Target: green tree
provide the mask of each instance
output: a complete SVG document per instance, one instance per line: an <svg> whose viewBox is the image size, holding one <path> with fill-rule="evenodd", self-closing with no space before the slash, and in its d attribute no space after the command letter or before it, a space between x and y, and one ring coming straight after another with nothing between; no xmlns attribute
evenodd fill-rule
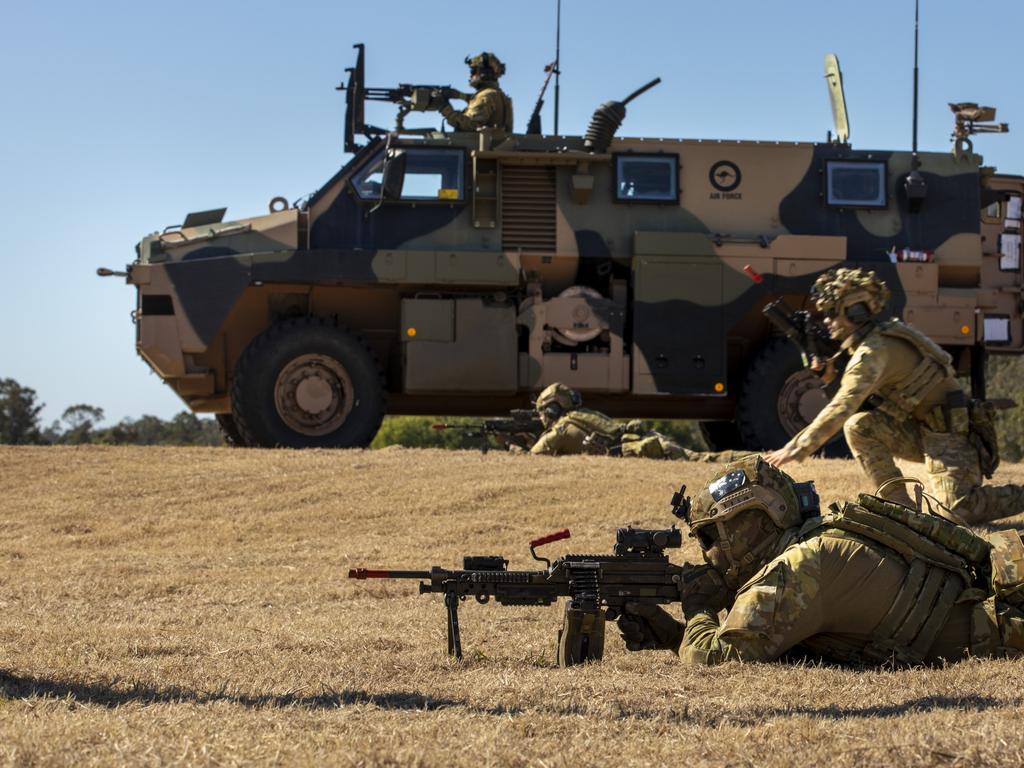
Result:
<svg viewBox="0 0 1024 768"><path fill-rule="evenodd" d="M82 444L94 442L94 430L97 424L105 419L102 408L85 404L78 404L67 407L61 417L61 421L67 426L60 438L60 442L68 444Z"/></svg>
<svg viewBox="0 0 1024 768"><path fill-rule="evenodd" d="M1018 402L1018 407L998 412L997 420L1001 454L1004 461L1013 462L1021 461L1024 456L1024 401L1021 397L1021 383L1024 379L1024 358L1014 355L991 355L986 362L987 397L991 399L1007 398Z"/></svg>
<svg viewBox="0 0 1024 768"><path fill-rule="evenodd" d="M12 378L0 379L0 443L9 444L39 444L43 442L38 419L44 404L36 402L37 395L33 389L22 386Z"/></svg>

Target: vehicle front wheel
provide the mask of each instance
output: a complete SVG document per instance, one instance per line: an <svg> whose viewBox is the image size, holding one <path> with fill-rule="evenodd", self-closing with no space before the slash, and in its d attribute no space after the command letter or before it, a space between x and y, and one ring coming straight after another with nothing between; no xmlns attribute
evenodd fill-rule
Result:
<svg viewBox="0 0 1024 768"><path fill-rule="evenodd" d="M831 399L832 389L824 387L816 375L804 367L799 350L789 340L778 338L772 340L756 354L749 368L738 400L737 422L746 449L762 451L780 448L792 437L809 424ZM822 448L821 454L830 457L849 457L849 451L841 431Z"/></svg>
<svg viewBox="0 0 1024 768"><path fill-rule="evenodd" d="M317 318L298 318L274 325L250 343L236 366L232 391L232 415L245 444L266 447L366 447L378 431L384 412L384 393L380 371L372 353L359 338L330 321Z"/></svg>

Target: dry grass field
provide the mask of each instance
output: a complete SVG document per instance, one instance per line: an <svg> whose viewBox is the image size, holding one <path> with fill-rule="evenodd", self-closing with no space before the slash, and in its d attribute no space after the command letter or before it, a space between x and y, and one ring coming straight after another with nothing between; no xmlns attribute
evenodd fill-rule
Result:
<svg viewBox="0 0 1024 768"><path fill-rule="evenodd" d="M668 526L668 498L681 481L697 487L714 466L582 457L557 459L421 450L307 452L214 449L4 447L0 449L0 765L217 765L268 764L524 766L659 765L1024 765L1023 661L974 661L933 670L883 672L800 665L728 665L711 669L686 668L667 652L629 654L612 630L603 663L565 670L554 667L554 644L562 607L521 608L468 604L461 613L466 662L454 663L444 653L444 614L440 596L418 596L415 582L359 582L345 578L349 566L457 567L463 554L504 554L515 568L531 567L528 539L568 526L574 539L549 546L549 552L608 551L617 525ZM858 475L848 461L812 461L793 468L797 479L815 478L825 500L856 491ZM997 480L1024 482L1024 466L1001 469ZM690 543L679 557L698 557Z"/></svg>

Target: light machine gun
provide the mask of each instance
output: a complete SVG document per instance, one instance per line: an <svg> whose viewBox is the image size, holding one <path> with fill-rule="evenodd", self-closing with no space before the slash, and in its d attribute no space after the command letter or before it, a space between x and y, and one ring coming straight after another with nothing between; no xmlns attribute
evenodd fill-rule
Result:
<svg viewBox="0 0 1024 768"><path fill-rule="evenodd" d="M508 560L500 556L477 556L464 558L463 570L448 570L437 566L425 571L350 569L349 578L363 579L378 578L420 580L419 593L443 593L447 616L447 652L458 659L462 658L458 604L470 597L482 604L493 599L502 605L539 606L549 605L563 597L568 598L562 626L558 633L557 663L565 667L603 658L605 620L614 620L623 613L626 603L645 603L657 605L680 603L685 584L701 575L709 566L679 565L671 563L664 551L682 546L681 530L674 527L658 530L618 528L612 555L568 554L553 561L538 556L535 550L541 545L569 538L571 533L567 529L530 542L531 555L547 567L542 570L509 571Z"/></svg>
<svg viewBox="0 0 1024 768"><path fill-rule="evenodd" d="M506 449L513 445L528 451L544 431L544 427L534 409L512 409L508 418L487 419L480 423L463 424L459 423L435 423L432 428L440 430L462 430L466 439L481 440L480 447L484 453L490 448L489 438L493 438L501 448Z"/></svg>

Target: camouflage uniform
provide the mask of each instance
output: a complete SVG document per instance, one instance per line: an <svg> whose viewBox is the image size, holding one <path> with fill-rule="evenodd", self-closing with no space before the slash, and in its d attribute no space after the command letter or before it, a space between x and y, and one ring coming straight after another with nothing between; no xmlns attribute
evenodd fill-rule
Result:
<svg viewBox="0 0 1024 768"><path fill-rule="evenodd" d="M867 325L843 341L843 350L850 356L837 393L806 429L797 435L787 447L796 448L795 460L801 460L818 451L841 427L852 453L867 476L873 491L889 480L902 477L894 458L924 463L937 499L967 524L977 524L1024 512L1024 486L982 486L982 471L977 447L970 440L967 400L956 378L949 354L917 330L895 319ZM903 487L887 495L906 504L911 503ZM962 402L960 407L949 407L950 400ZM862 411L866 403L872 410Z"/></svg>
<svg viewBox="0 0 1024 768"><path fill-rule="evenodd" d="M711 589L683 588L684 629L662 610L641 612L655 641L638 644L636 617L627 617L623 634L631 650L654 647L673 648L686 663L715 664L730 660L767 662L791 653L856 664L934 664L975 656L1020 655L1024 648L1024 544L1016 531L999 532L988 540L946 520L863 493L855 503L833 504L825 514L817 513L816 494L756 456L731 465L713 476L683 512L708 561ZM732 604L721 624L718 611L732 599ZM734 598L727 592L737 584Z"/></svg>
<svg viewBox="0 0 1024 768"><path fill-rule="evenodd" d="M582 408L577 408L560 417L551 427L544 432L530 450L531 454L568 455L590 453L605 454L609 447L618 443L621 432L619 425L612 419L596 411Z"/></svg>
<svg viewBox="0 0 1024 768"><path fill-rule="evenodd" d="M476 89L476 93L470 98L466 109L462 111L454 110L446 101L439 110L445 119L456 131L474 131L480 128L499 128L510 134L513 130L513 115L512 100L499 88L498 79L505 73L505 66L494 53L484 52L476 56L466 58L465 63L471 68L470 84Z"/></svg>
<svg viewBox="0 0 1024 768"><path fill-rule="evenodd" d="M994 580L1004 579L1019 596L973 594L958 577L948 578L947 605L922 613L917 648L913 649L914 635L906 639L912 650L899 651L879 638L879 630L911 576L914 567L902 555L878 543L849 532L826 527L814 534L790 544L740 589L730 610L721 625L716 612L701 610L689 614L679 654L684 662L709 665L729 660L771 662L789 653L804 654L839 662L872 663L896 662L934 664L975 656L1019 655L1024 652L1024 613L1018 592L1024 577L1024 551L1017 531L1002 532L993 537ZM936 624L927 635L929 619Z"/></svg>
<svg viewBox="0 0 1024 768"><path fill-rule="evenodd" d="M667 459L708 462L731 462L750 453L736 451L704 452L685 449L670 438L654 431L646 430L642 421L633 420L624 425L599 412L580 407L582 400L578 393L563 384L554 383L543 390L537 398L536 407L548 427L529 451L535 455L564 455L617 453L624 457ZM552 406L554 411L545 413Z"/></svg>
<svg viewBox="0 0 1024 768"><path fill-rule="evenodd" d="M477 91L470 100L465 110L457 111L450 107L441 111L447 122L457 131L472 131L484 127L497 127L511 133L513 129L513 111L511 99L496 85Z"/></svg>

